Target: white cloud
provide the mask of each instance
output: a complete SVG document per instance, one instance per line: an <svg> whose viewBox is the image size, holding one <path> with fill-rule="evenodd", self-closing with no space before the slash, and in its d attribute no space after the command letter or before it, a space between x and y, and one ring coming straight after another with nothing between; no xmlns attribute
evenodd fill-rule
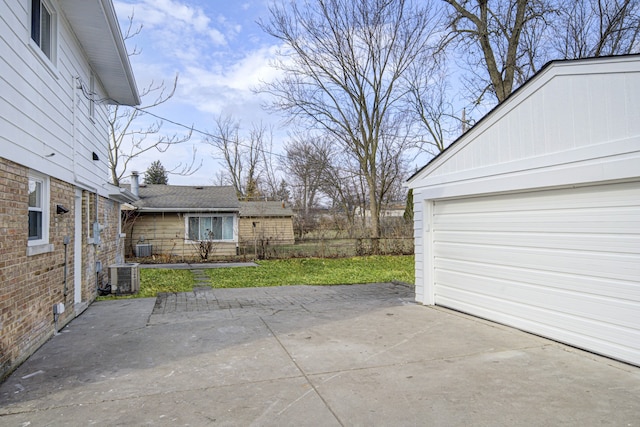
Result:
<svg viewBox="0 0 640 427"><path fill-rule="evenodd" d="M196 65L186 67L181 77L181 95L192 103L198 110L216 114L227 109L241 106L258 109L264 98L253 91L265 81L270 81L277 77L278 72L270 66L269 62L274 55L275 47L265 47L248 53L243 57L225 67L217 66L206 68ZM256 111L255 114L262 115L262 111Z"/></svg>
<svg viewBox="0 0 640 427"><path fill-rule="evenodd" d="M180 123L194 125L196 129L209 130L213 129L213 116L222 113L229 113L239 120L244 128L259 122L277 127L281 118L264 111L261 105L267 100L266 95L254 93L253 89L260 85L262 81L271 81L278 76L278 71L269 66L269 61L274 57L276 48L265 44L269 42L260 29L253 25L256 15L238 14L241 10L255 9L256 5L248 2L241 5L230 6L222 15L219 8L212 14L207 3L188 0L115 0L114 5L122 23L135 10L134 20L143 25L142 33L129 41L142 49L142 53L131 58L138 86L142 89L152 81L165 80L169 85L177 72L179 77L176 94L170 101L155 109L154 113ZM192 145L198 146L198 157L204 159L206 165L193 177L171 177L170 182L176 184L189 182L208 183L219 166L212 160L208 146L200 144L202 135L194 133L192 140L183 145L173 147L165 153L149 152L134 161L129 169L144 171L153 160L161 160L167 169L174 167L179 163L189 161ZM168 122L164 123L162 134L184 133L184 129L175 128ZM152 117L145 117L140 124L152 121ZM280 140L287 136L277 135L275 139Z"/></svg>
<svg viewBox="0 0 640 427"><path fill-rule="evenodd" d="M218 46L223 46L227 44L227 39L223 32L212 26L212 21L202 9L176 0L143 0L135 2L114 1L114 5L119 16L128 16L133 12L135 21L143 26L143 33L152 33L147 35L160 45L178 51L189 45L195 45L195 41L202 37L206 37L209 41Z"/></svg>

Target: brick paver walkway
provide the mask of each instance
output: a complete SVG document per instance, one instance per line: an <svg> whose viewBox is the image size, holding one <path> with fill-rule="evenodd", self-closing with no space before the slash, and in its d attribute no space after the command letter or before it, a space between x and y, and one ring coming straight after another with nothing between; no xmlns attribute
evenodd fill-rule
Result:
<svg viewBox="0 0 640 427"><path fill-rule="evenodd" d="M196 287L193 292L175 293L162 293L158 294L152 315L176 313L210 311L230 309L257 308L269 309L303 307L309 304L335 301L365 303L369 300L374 301L389 300L411 302L415 299L413 286L399 283L374 283L376 284L329 286L297 286L229 289L214 289L207 287Z"/></svg>

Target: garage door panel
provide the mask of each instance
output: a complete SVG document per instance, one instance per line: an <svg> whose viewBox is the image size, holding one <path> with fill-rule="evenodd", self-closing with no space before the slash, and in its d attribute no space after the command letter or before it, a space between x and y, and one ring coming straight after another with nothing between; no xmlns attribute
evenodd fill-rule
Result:
<svg viewBox="0 0 640 427"><path fill-rule="evenodd" d="M435 273L437 283L442 283L438 278L439 272L461 272L468 275L500 280L504 280L515 283L520 282L536 286L556 288L576 292L582 292L607 298L619 298L623 300L640 301L640 287L637 282L616 280L609 278L600 278L581 275L575 273L569 274L531 269L501 265L493 265L491 269L487 269L485 264L448 259L439 261L439 266Z"/></svg>
<svg viewBox="0 0 640 427"><path fill-rule="evenodd" d="M572 273L578 271L583 275L597 277L606 277L621 280L634 280L640 276L640 264L637 256L607 252L597 252L558 250L535 248L521 248L516 245L500 247L483 245L467 245L436 242L435 252L438 259L444 259L465 260L470 262L481 263L489 266L494 264L566 273Z"/></svg>
<svg viewBox="0 0 640 427"><path fill-rule="evenodd" d="M433 237L435 242L445 242L449 243L502 246L517 244L524 247L557 249L574 250L596 247L605 252L616 252L632 254L640 254L640 235L630 235L626 234L612 236L608 234L574 233L551 233L511 232L499 231L493 232L464 230L466 231L435 231Z"/></svg>
<svg viewBox="0 0 640 427"><path fill-rule="evenodd" d="M554 287L471 275L458 272L438 270L436 274L436 279L442 288L443 295L447 295L447 290L464 293L468 295L476 294L495 299L513 303L525 300L528 306L542 308L567 315L594 320L631 328L638 325L636 302L575 291L571 291Z"/></svg>
<svg viewBox="0 0 640 427"><path fill-rule="evenodd" d="M432 226L439 231L502 232L588 233L596 234L603 233L626 234L629 230L638 229L640 225L640 207L636 209L625 208L625 212L595 212L539 211L534 214L521 212L513 213L473 214L459 215L455 217L435 217Z"/></svg>
<svg viewBox="0 0 640 427"><path fill-rule="evenodd" d="M619 359L633 363L638 360L640 337L638 330L611 325L606 325L597 324L586 319L569 317L559 313L525 305L515 304L506 304L501 301L481 296L477 298L467 298L451 291L446 295L438 294L435 304L455 309L543 336L549 337L561 342L576 345L594 352L615 357Z"/></svg>
<svg viewBox="0 0 640 427"><path fill-rule="evenodd" d="M434 202L431 219L431 236L434 299L435 303L501 322L623 360L640 365L640 182L496 195Z"/></svg>

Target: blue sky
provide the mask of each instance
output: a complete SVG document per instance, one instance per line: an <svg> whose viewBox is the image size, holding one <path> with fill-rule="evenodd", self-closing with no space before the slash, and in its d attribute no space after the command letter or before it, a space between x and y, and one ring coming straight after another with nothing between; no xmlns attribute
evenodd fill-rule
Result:
<svg viewBox="0 0 640 427"><path fill-rule="evenodd" d="M273 79L277 72L269 66L269 60L275 56L276 40L265 34L255 21L260 19L269 20L268 4L266 0L229 1L163 0L113 0L123 33L128 27L128 17L133 14L135 26L142 25L141 33L126 42L130 51L134 45L142 52L130 58L139 90L154 82L163 80L170 85L176 73L180 76L176 93L170 101L154 109L154 113L176 122L192 125L197 129L209 131L214 130L214 117L221 113L229 113L241 122L241 127L248 130L253 122L276 126L274 144L278 152L286 135L286 130L281 127L281 118L265 112L261 107L265 97L252 91L261 81ZM212 155L212 147L201 144L202 135L195 133L190 141L160 154L154 150L132 162L127 170L143 172L153 160L160 160L168 170L190 159L193 145L197 148L197 156L203 160L203 166L196 174L186 177L170 175L169 184L184 185L212 185L215 174L222 168ZM165 122L161 131L167 134L184 133L184 129Z"/></svg>

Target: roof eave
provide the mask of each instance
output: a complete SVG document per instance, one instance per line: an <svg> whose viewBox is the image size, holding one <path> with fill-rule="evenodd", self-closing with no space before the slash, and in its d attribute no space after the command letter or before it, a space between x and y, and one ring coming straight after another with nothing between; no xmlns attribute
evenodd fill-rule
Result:
<svg viewBox="0 0 640 427"><path fill-rule="evenodd" d="M141 212L158 213L164 212L179 213L238 213L240 209L234 208L157 208L141 207L137 207L137 211Z"/></svg>
<svg viewBox="0 0 640 427"><path fill-rule="evenodd" d="M119 188L119 192L110 193L109 198L116 201L120 203L132 203L138 200L139 200L139 198L129 191L123 188Z"/></svg>
<svg viewBox="0 0 640 427"><path fill-rule="evenodd" d="M85 53L93 70L105 89L110 103L131 106L141 104L134 76L115 11L111 0L59 0L64 13Z"/></svg>

